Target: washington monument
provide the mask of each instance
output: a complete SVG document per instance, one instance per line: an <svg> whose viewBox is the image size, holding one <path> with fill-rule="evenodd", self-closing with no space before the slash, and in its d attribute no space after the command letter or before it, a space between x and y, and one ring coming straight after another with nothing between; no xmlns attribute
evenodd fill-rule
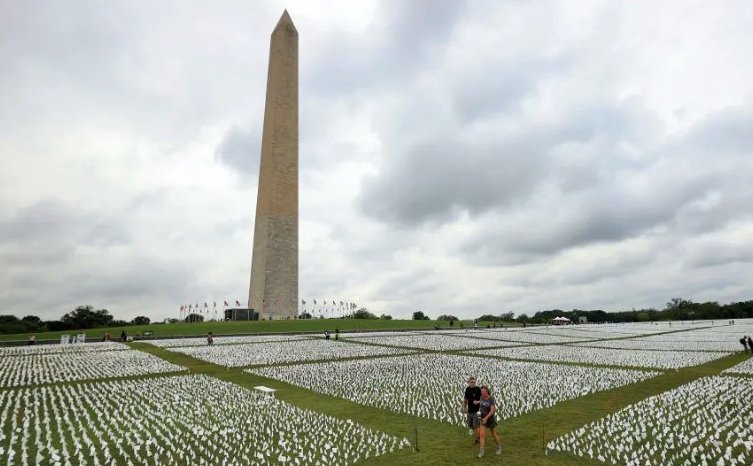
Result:
<svg viewBox="0 0 753 466"><path fill-rule="evenodd" d="M287 11L284 11L271 36L268 73L255 223L248 307L259 313L260 318L293 318L297 316L298 291L298 33Z"/></svg>

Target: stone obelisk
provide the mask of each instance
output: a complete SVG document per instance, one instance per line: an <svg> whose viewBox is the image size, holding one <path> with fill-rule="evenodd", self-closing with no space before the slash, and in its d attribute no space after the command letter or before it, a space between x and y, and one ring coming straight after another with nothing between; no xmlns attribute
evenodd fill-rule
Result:
<svg viewBox="0 0 753 466"><path fill-rule="evenodd" d="M284 11L271 36L268 74L257 201L253 242L251 274L248 306L258 312L261 318L293 318L297 316L298 291L298 33L287 11Z"/></svg>

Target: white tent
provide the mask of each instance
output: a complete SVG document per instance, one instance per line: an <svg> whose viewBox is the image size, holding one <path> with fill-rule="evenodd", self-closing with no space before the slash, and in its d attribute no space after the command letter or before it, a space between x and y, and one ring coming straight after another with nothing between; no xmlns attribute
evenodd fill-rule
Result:
<svg viewBox="0 0 753 466"><path fill-rule="evenodd" d="M555 317L552 321L554 325L559 325L568 324L572 321L571 320L565 317Z"/></svg>

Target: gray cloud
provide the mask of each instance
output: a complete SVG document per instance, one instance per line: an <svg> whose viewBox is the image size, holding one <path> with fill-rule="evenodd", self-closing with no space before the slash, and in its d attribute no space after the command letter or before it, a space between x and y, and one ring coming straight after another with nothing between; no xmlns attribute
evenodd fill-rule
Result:
<svg viewBox="0 0 753 466"><path fill-rule="evenodd" d="M234 127L227 131L223 139L215 151L215 155L220 162L236 170L247 180L254 180L258 178L258 174L261 148L261 137L260 130L255 127L250 131L245 131L236 127Z"/></svg>
<svg viewBox="0 0 753 466"><path fill-rule="evenodd" d="M304 92L331 98L337 96L341 98L348 93L368 92L394 85L419 70L432 66L431 54L440 52L444 43L452 34L456 24L463 20L463 3L449 0L433 1L420 0L411 2L380 2L378 14L363 32L355 33L346 31L335 25L322 40L321 48L313 51L314 55L310 61L311 66L301 84Z"/></svg>
<svg viewBox="0 0 753 466"><path fill-rule="evenodd" d="M287 5L300 32L301 296L354 300L378 313L407 316L420 305L433 316L437 310L467 317L508 308L529 313L547 307L603 307L660 306L672 296L719 300L750 299L749 263L753 159L749 127L753 127L753 71L750 8L734 2L686 8L683 2L575 5L564 3L416 1L362 5L304 2ZM173 315L180 304L223 297L234 301L247 293L251 232L270 32L284 5L227 0L219 4L133 3L104 7L91 3L18 2L6 5L0 18L0 165L0 306L22 315L27 309L51 319L84 302L110 308L120 317Z"/></svg>
<svg viewBox="0 0 753 466"><path fill-rule="evenodd" d="M446 143L409 148L405 154L398 155L378 177L370 179L364 184L362 196L359 201L361 209L365 214L402 226L419 224L428 221L446 221L466 211L473 213L481 212L493 205L502 205L532 190L536 173L542 168L536 165L535 154L528 154L525 148L512 146L484 147Z"/></svg>
<svg viewBox="0 0 753 466"><path fill-rule="evenodd" d="M111 246L124 243L129 243L131 239L124 224L118 221L113 217L104 217L90 213L85 213L57 200L44 200L23 209L14 215L4 219L0 219L0 242L34 244L38 246L50 246L58 248L61 252L78 244L102 246ZM68 254L61 254L60 257L64 257Z"/></svg>

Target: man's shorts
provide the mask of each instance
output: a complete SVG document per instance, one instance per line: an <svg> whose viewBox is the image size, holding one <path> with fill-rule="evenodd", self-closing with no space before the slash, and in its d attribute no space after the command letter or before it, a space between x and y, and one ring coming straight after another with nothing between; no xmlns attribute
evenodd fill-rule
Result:
<svg viewBox="0 0 753 466"><path fill-rule="evenodd" d="M474 429L478 428L480 425L480 417L478 416L478 412L468 412L467 415L467 424L469 428Z"/></svg>

